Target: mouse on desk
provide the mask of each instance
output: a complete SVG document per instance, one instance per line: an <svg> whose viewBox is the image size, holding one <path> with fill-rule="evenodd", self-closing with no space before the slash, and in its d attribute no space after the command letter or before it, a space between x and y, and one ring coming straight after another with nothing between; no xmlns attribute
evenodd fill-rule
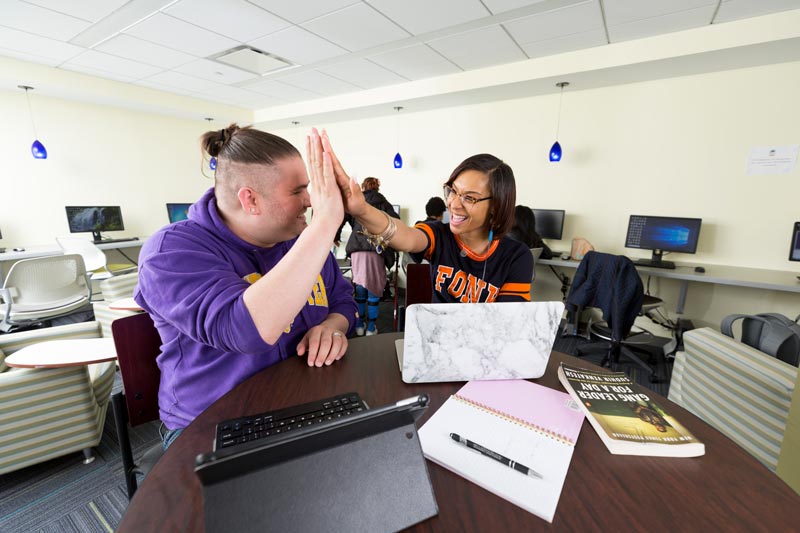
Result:
<svg viewBox="0 0 800 533"><path fill-rule="evenodd" d="M20 247L13 248L13 251L16 252L24 252L25 250L26 249L21 247Z"/></svg>
<svg viewBox="0 0 800 533"><path fill-rule="evenodd" d="M694 270L695 272L699 273L703 273L705 272L705 268L702 266L696 266Z"/></svg>
<svg viewBox="0 0 800 533"><path fill-rule="evenodd" d="M570 255L567 253L562 253L560 257L561 260L568 260L570 259Z"/></svg>

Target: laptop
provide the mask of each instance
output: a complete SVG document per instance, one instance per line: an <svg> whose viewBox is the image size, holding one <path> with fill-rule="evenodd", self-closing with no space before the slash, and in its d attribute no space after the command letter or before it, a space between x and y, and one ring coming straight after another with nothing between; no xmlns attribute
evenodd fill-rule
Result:
<svg viewBox="0 0 800 533"><path fill-rule="evenodd" d="M198 455L195 472L202 484L206 532L288 531L395 531L404 529L439 514L424 457L418 439L415 422L428 406L428 396L421 395L319 424L297 429L258 446L236 446Z"/></svg>
<svg viewBox="0 0 800 533"><path fill-rule="evenodd" d="M544 374L564 310L563 302L506 302L494 303L414 304L407 308L404 339L396 340L396 350L403 381L407 383L482 380L539 378Z"/></svg>

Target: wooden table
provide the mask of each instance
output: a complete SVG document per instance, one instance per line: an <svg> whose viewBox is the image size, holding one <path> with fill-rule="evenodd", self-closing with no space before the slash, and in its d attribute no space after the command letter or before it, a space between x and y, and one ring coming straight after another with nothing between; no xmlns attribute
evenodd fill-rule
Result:
<svg viewBox="0 0 800 533"><path fill-rule="evenodd" d="M416 531L518 531L529 530L612 531L629 530L796 531L800 497L780 479L725 436L675 404L661 397L657 399L706 445L706 456L684 459L611 455L588 422L584 422L552 525L429 461L428 465L439 508L439 515L412 528ZM401 334L391 333L351 340L347 355L329 368L308 368L304 358L292 358L253 376L209 407L183 432L149 474L133 499L119 527L120 532L161 531L203 531L204 525L201 486L193 471L195 455L210 450L216 421L270 410L354 390L374 407L419 393L428 393L432 402L420 425L463 383L404 384L401 380L393 343ZM549 362L546 374L536 382L561 390L555 371L560 361L591 367L589 363L554 351Z"/></svg>
<svg viewBox="0 0 800 533"><path fill-rule="evenodd" d="M80 366L109 361L117 359L113 338L90 338L88 339L70 339L47 341L30 345L23 348L10 355L4 360L9 367L30 368L57 368L75 366Z"/></svg>

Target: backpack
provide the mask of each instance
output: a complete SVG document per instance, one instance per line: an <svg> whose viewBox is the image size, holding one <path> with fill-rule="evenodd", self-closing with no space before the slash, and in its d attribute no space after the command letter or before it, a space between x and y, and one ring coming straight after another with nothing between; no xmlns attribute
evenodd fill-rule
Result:
<svg viewBox="0 0 800 533"><path fill-rule="evenodd" d="M756 315L737 314L726 316L721 322L721 332L733 339L732 324L739 319L743 319L742 326L741 342L757 349L767 354L797 367L800 360L800 324L783 315L776 313L765 313Z"/></svg>

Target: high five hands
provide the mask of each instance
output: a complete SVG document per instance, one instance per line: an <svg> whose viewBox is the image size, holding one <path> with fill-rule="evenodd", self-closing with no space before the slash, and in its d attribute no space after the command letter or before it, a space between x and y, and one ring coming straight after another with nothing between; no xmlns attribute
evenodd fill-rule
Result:
<svg viewBox="0 0 800 533"><path fill-rule="evenodd" d="M340 192L345 211L352 216L358 217L366 211L368 205L358 184L355 180L349 177L343 168L331 145L327 132L323 129L321 134L313 127L307 141L309 172L310 176L314 174L321 175L326 171L325 165L330 163L331 167L330 171L334 178Z"/></svg>

